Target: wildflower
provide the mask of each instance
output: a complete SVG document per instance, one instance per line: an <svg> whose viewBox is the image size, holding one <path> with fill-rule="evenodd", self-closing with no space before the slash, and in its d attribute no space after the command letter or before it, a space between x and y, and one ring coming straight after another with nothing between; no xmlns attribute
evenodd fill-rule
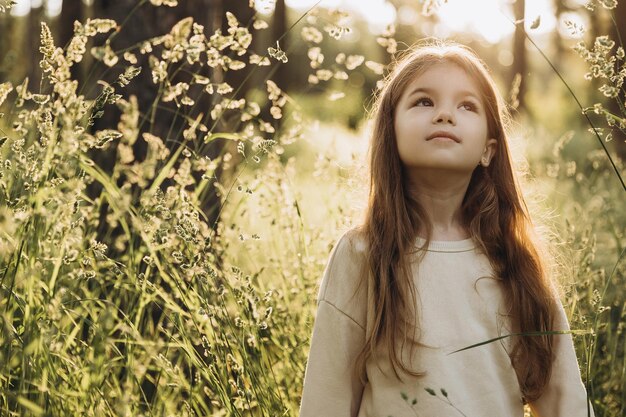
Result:
<svg viewBox="0 0 626 417"><path fill-rule="evenodd" d="M276 145L277 142L273 140L269 139L264 139L255 146L263 153L266 153L270 151L273 146Z"/></svg>
<svg viewBox="0 0 626 417"><path fill-rule="evenodd" d="M224 82L225 83L220 83L217 87L217 93L221 95L224 95L229 93L233 91L233 89L228 83Z"/></svg>
<svg viewBox="0 0 626 417"><path fill-rule="evenodd" d="M87 19L87 22L85 23L84 30L85 35L90 36L94 36L99 33L106 33L114 29L118 28L117 22L112 19Z"/></svg>
<svg viewBox="0 0 626 417"><path fill-rule="evenodd" d="M331 101L335 101L345 97L345 93L341 92L332 92L329 96L329 100Z"/></svg>
<svg viewBox="0 0 626 417"><path fill-rule="evenodd" d="M169 156L170 152L165 146L161 138L146 132L142 136L144 140L148 145L148 158L154 158L157 160L164 160Z"/></svg>
<svg viewBox="0 0 626 417"><path fill-rule="evenodd" d="M184 82L180 82L173 85L169 84L166 88L162 100L164 102L168 102L172 101L182 94L185 94L189 88L189 84Z"/></svg>
<svg viewBox="0 0 626 417"><path fill-rule="evenodd" d="M282 94L282 90L276 85L276 83L271 80L267 80L266 82L267 90L269 95L269 99L272 100L276 100Z"/></svg>
<svg viewBox="0 0 626 417"><path fill-rule="evenodd" d="M149 53L152 52L152 44L149 42L151 41L145 41L141 43L140 49L140 53L143 54Z"/></svg>
<svg viewBox="0 0 626 417"><path fill-rule="evenodd" d="M186 48L187 56L187 61L190 65L200 61L200 54L206 50L206 37L202 34L196 34L190 38L188 47Z"/></svg>
<svg viewBox="0 0 626 417"><path fill-rule="evenodd" d="M41 44L39 50L43 55L44 59L48 60L51 59L55 49L51 32L49 28L45 22L41 22L41 36L40 34Z"/></svg>
<svg viewBox="0 0 626 417"><path fill-rule="evenodd" d="M97 149L102 149L110 142L115 139L119 139L122 135L119 131L111 129L106 129L101 131L96 132L95 141L90 147L99 148Z"/></svg>
<svg viewBox="0 0 626 417"><path fill-rule="evenodd" d="M13 87L10 82L5 82L1 84L0 85L0 106L5 101L8 95L13 89Z"/></svg>
<svg viewBox="0 0 626 417"><path fill-rule="evenodd" d="M270 60L266 57L262 57L256 54L251 54L250 58L249 59L250 64L255 64L259 66L269 66L270 64Z"/></svg>
<svg viewBox="0 0 626 417"><path fill-rule="evenodd" d="M128 85L132 79L136 77L141 71L141 67L140 67L131 66L126 68L125 72L119 76L118 80L118 84L123 87L124 86Z"/></svg>
<svg viewBox="0 0 626 417"><path fill-rule="evenodd" d="M163 38L166 48L172 48L177 45L187 44L187 38L190 36L193 24L193 17L188 17L182 19L174 25L170 31L169 35Z"/></svg>
<svg viewBox="0 0 626 417"><path fill-rule="evenodd" d="M315 74L318 79L324 81L326 81L332 78L333 76L333 72L329 70L325 69L320 69L322 70L317 70L316 74Z"/></svg>
<svg viewBox="0 0 626 417"><path fill-rule="evenodd" d="M162 5L170 7L176 7L178 4L178 0L150 0L150 3L154 5L155 6L160 6Z"/></svg>
<svg viewBox="0 0 626 417"><path fill-rule="evenodd" d="M253 23L253 28L256 30L260 30L268 28L269 26L267 22L263 20L259 19L255 19Z"/></svg>
<svg viewBox="0 0 626 417"><path fill-rule="evenodd" d="M228 64L228 69L233 70L239 70L245 67L246 66L245 62L237 60L231 60L227 57L225 57L223 58L228 59L227 66Z"/></svg>
<svg viewBox="0 0 626 417"><path fill-rule="evenodd" d="M199 75L194 73L192 82L196 84L205 85L209 83L210 81L211 80L207 77Z"/></svg>
<svg viewBox="0 0 626 417"><path fill-rule="evenodd" d="M387 37L378 37L377 39L377 43L382 46L386 48L386 50L389 54L393 54L396 53L397 49L397 42L395 39Z"/></svg>
<svg viewBox="0 0 626 417"><path fill-rule="evenodd" d="M352 30L348 27L338 26L332 24L325 26L324 29L331 37L337 40L341 38L344 33L350 33L351 31Z"/></svg>
<svg viewBox="0 0 626 417"><path fill-rule="evenodd" d="M313 47L308 50L307 54L310 60L310 64L313 69L316 69L320 67L324 60L324 56L321 52L321 48L319 47Z"/></svg>
<svg viewBox="0 0 626 417"><path fill-rule="evenodd" d="M314 27L310 27L306 26L308 27L303 27L301 34L302 37L305 41L314 43L318 44L323 41L323 37L322 33L316 28Z"/></svg>
<svg viewBox="0 0 626 417"><path fill-rule="evenodd" d="M617 0L590 0L585 4L585 8L586 8L591 11L595 11L596 3L600 3L600 5L604 8L609 10L613 9L618 6L617 5Z"/></svg>
<svg viewBox="0 0 626 417"><path fill-rule="evenodd" d="M365 60L364 56L360 55L351 55L347 57L346 62L346 68L349 70L353 70L362 64Z"/></svg>
<svg viewBox="0 0 626 417"><path fill-rule="evenodd" d="M338 71L334 73L334 78L340 80L346 80L349 78L347 73L343 71Z"/></svg>
<svg viewBox="0 0 626 417"><path fill-rule="evenodd" d="M191 106L195 104L195 101L191 98L188 96L186 95L181 99L180 104L187 106Z"/></svg>
<svg viewBox="0 0 626 417"><path fill-rule="evenodd" d="M421 14L425 16L429 16L436 12L437 9L447 2L447 0L424 0Z"/></svg>
<svg viewBox="0 0 626 417"><path fill-rule="evenodd" d="M233 43L230 49L237 53L237 55L241 56L245 54L252 41L252 36L249 32L247 28L243 27L232 29L234 30L229 29L229 33L232 33L233 39Z"/></svg>
<svg viewBox="0 0 626 417"><path fill-rule="evenodd" d="M82 25L79 21L74 21L74 35L71 40L67 48L66 55L66 59L70 62L80 62L86 51L87 36L84 33L84 29Z"/></svg>
<svg viewBox="0 0 626 417"><path fill-rule="evenodd" d="M282 111L280 107L276 106L272 106L270 109L270 113L274 119L281 119L282 117Z"/></svg>
<svg viewBox="0 0 626 417"><path fill-rule="evenodd" d="M104 46L91 48L91 52L92 56L98 60L101 60L106 65L110 67L114 66L118 61L119 58L117 56L110 46L110 43L107 41Z"/></svg>
<svg viewBox="0 0 626 417"><path fill-rule="evenodd" d="M280 49L280 46L278 40L276 43L276 48L269 47L268 50L269 55L274 58L282 62L287 64L288 60L286 53Z"/></svg>
<svg viewBox="0 0 626 417"><path fill-rule="evenodd" d="M196 136L196 131L201 123L200 122L202 119L203 115L201 112L196 118L196 119L191 122L189 128L184 130L183 135L184 139L191 140L196 139L197 135ZM206 126L204 126L204 130L206 130Z"/></svg>
<svg viewBox="0 0 626 417"><path fill-rule="evenodd" d="M365 62L365 66L374 72L375 74L380 75L382 74L384 69L384 65L373 61L367 61Z"/></svg>
<svg viewBox="0 0 626 417"><path fill-rule="evenodd" d="M259 124L259 130L261 130L263 132L271 133L275 133L275 130L273 126L269 123L268 122L260 121Z"/></svg>
<svg viewBox="0 0 626 417"><path fill-rule="evenodd" d="M541 16L539 14L533 21L530 26L530 29L537 29L540 25L541 20Z"/></svg>
<svg viewBox="0 0 626 417"><path fill-rule="evenodd" d="M11 10L12 7L17 4L17 2L12 0L1 0L0 3L0 13L3 13L8 11Z"/></svg>
<svg viewBox="0 0 626 417"><path fill-rule="evenodd" d="M582 37L585 31L584 26L581 24L574 22L570 20L565 20L564 22L566 29L568 29L571 36L578 38Z"/></svg>
<svg viewBox="0 0 626 417"><path fill-rule="evenodd" d="M150 55L149 60L149 64L152 71L152 79L155 84L159 83L165 80L167 76L167 64L165 61L161 61L153 55Z"/></svg>
<svg viewBox="0 0 626 417"><path fill-rule="evenodd" d="M239 23L237 19L234 15L234 14L228 11L227 10L226 15L227 21L229 28L237 28L239 25Z"/></svg>

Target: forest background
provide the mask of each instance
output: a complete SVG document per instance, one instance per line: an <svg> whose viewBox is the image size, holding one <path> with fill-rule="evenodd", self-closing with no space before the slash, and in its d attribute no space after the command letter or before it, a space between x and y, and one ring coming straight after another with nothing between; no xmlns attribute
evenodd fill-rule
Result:
<svg viewBox="0 0 626 417"><path fill-rule="evenodd" d="M424 36L451 38L473 47L491 68L515 118L512 140L518 170L524 174L524 192L538 225L551 240L584 381L597 416L626 416L624 213L625 102L623 38L626 34L626 2L603 0L358 1L262 0L0 0L0 415L195 416L297 416L319 282L330 251L341 233L359 222L367 197L366 157L372 99L393 56Z"/></svg>

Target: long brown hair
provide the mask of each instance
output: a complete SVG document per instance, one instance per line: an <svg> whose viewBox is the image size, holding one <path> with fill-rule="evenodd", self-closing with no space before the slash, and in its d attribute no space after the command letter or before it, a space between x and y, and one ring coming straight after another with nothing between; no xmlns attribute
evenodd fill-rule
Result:
<svg viewBox="0 0 626 417"><path fill-rule="evenodd" d="M415 291L410 264L413 255L423 256L432 236L432 227L424 209L412 192L397 150L394 128L394 115L396 106L408 84L429 67L440 62L454 63L466 71L477 83L482 94L488 122L488 137L497 139L497 151L488 167L479 166L474 171L462 203L462 224L489 260L496 275L503 280L504 292L514 332L539 332L552 330L556 299L556 293L539 243L534 236L532 224L514 170L507 143L507 127L511 117L485 64L470 48L450 41L427 40L409 49L386 77L384 87L379 91L374 108L374 124L370 150L370 178L369 199L364 221L360 229L367 243L367 283L373 294L368 301L370 311L365 345L357 358L355 371L364 383L366 362L381 345L387 349L395 375L399 378L396 367L413 376L424 375L407 367L398 357L398 341L402 338L402 350L407 340L419 344ZM525 400L531 401L538 398L549 379L553 356L552 335L516 337L511 356ZM420 231L426 232L425 243L419 248L415 245ZM412 338L408 339L407 329L412 329Z"/></svg>

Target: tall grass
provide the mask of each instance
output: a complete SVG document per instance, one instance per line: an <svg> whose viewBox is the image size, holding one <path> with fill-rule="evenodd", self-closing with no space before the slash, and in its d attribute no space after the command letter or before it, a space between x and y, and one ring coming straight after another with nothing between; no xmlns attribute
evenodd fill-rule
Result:
<svg viewBox="0 0 626 417"><path fill-rule="evenodd" d="M147 40L125 51L114 51L109 40L123 31L114 20L94 19L75 25L75 36L66 48L57 47L47 26L42 23L40 67L45 78L40 91L29 92L27 79L21 86L0 85L0 105L7 111L0 120L2 166L0 170L0 289L0 415L128 415L207 416L292 415L297 411L311 321L310 311L302 307L315 300L315 282L328 246L312 239L293 200L284 201L280 157L301 134L301 122L296 103L271 80L265 81L256 101L237 95L241 86L227 84L222 74L245 69L252 75L257 67L288 61L279 44L258 55L250 50L252 36L268 26L259 16L243 24L227 13L228 32L208 35L190 17L177 23L167 35ZM280 226L233 238L225 221L238 193L251 195L271 192L272 223ZM109 34L103 45L92 48L90 53L119 75L113 83L101 81L86 87L99 89L96 99L86 99L70 76L70 67L81 61L91 36ZM322 14L308 12L301 43L314 48L325 37L338 39L346 31L341 13ZM150 71L159 97L149 109L140 109L134 96L124 97L123 90L140 71ZM161 103L175 103L176 116L187 124L182 132L171 131L167 141L150 133L150 125L166 107ZM322 65L320 47L308 55L316 62L309 80L317 86L346 76L350 70L338 62ZM268 257L262 266L245 263L245 249L237 245L245 239L266 247ZM117 127L94 131L94 123L115 105L122 111ZM214 98L213 107L199 114L189 90L195 85ZM113 148L114 170L109 174L93 160ZM204 157L207 147L219 139L231 142L217 158ZM238 178L245 170L259 173L258 185L242 188ZM133 153L133 143L144 141L148 152L141 161ZM222 211L218 224L209 224L204 213L216 208ZM171 6L177 2L141 1L136 7ZM149 55L150 68L135 67L137 54ZM225 115L236 120L228 131L217 130ZM205 200L209 188L217 190L219 201ZM198 74L202 66L211 68L212 80ZM268 251L283 233L287 237L274 252ZM230 175L217 178L216 169L230 170ZM270 120L261 119L263 107L268 106ZM98 192L95 198L85 191L92 184Z"/></svg>

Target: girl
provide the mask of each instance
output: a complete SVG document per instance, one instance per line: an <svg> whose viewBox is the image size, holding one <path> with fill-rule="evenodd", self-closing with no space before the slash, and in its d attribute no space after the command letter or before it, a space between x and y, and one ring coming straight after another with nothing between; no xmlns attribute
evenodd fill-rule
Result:
<svg viewBox="0 0 626 417"><path fill-rule="evenodd" d="M569 325L538 243L534 242L532 225L515 176L507 144L507 109L487 68L470 48L450 42L429 41L410 50L392 71L378 97L370 156L370 194L364 224L342 235L332 252L321 283L299 417L401 417L410 416L523 417L523 403L529 403L535 417L573 417L594 416L580 375L571 335L548 333L503 338L487 344L479 343L514 333L568 331Z"/></svg>

